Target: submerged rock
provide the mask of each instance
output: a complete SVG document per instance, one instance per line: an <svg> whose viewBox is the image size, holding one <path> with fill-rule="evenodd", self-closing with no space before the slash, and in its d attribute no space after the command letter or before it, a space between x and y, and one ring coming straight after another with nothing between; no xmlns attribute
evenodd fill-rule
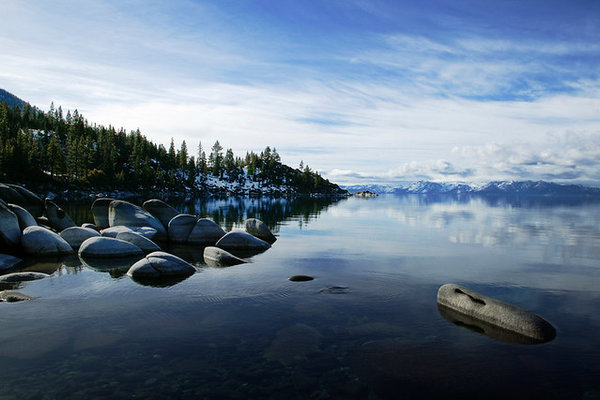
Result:
<svg viewBox="0 0 600 400"><path fill-rule="evenodd" d="M98 232L92 229L74 226L67 228L58 234L66 240L73 249L79 248L84 241L92 237L101 236Z"/></svg>
<svg viewBox="0 0 600 400"><path fill-rule="evenodd" d="M0 291L0 301L5 302L16 302L30 300L34 298L34 297L15 291L7 290L3 290L5 291Z"/></svg>
<svg viewBox="0 0 600 400"><path fill-rule="evenodd" d="M315 328L304 324L297 324L278 331L275 338L264 352L264 358L270 361L275 361L287 366L306 360L309 354L319 351L321 335Z"/></svg>
<svg viewBox="0 0 600 400"><path fill-rule="evenodd" d="M50 224L50 226L60 232L67 228L76 226L72 219L68 216L64 210L52 201L49 199L45 199L45 207L46 215Z"/></svg>
<svg viewBox="0 0 600 400"><path fill-rule="evenodd" d="M15 247L19 245L21 240L21 231L18 218L16 214L12 212L4 202L0 200L0 242L4 242L10 247Z"/></svg>
<svg viewBox="0 0 600 400"><path fill-rule="evenodd" d="M25 272L17 272L4 275L0 276L0 282L4 283L17 282L31 281L45 278L51 275L39 272L27 271Z"/></svg>
<svg viewBox="0 0 600 400"><path fill-rule="evenodd" d="M515 306L483 295L458 285L452 284L445 284L439 288L437 296L438 305L447 308L476 320L482 321L488 324L526 336L540 342L544 342L552 340L556 335L555 328L545 320L533 313L522 309Z"/></svg>
<svg viewBox="0 0 600 400"><path fill-rule="evenodd" d="M269 229L267 225L262 221L255 218L249 218L244 222L246 232L270 244L273 244L277 239Z"/></svg>
<svg viewBox="0 0 600 400"><path fill-rule="evenodd" d="M81 244L79 251L79 256L83 258L89 257L92 258L113 258L134 256L143 254L143 251L137 246L128 242L114 238L98 236L100 237L93 237L88 239Z"/></svg>
<svg viewBox="0 0 600 400"><path fill-rule="evenodd" d="M162 251L158 251L149 254L131 266L131 267L127 273L128 276L139 279L152 279L187 276L194 274L196 270L193 266L177 256Z"/></svg>
<svg viewBox="0 0 600 400"><path fill-rule="evenodd" d="M109 227L108 211L109 205L114 199L110 198L97 198L92 204L91 209L92 215L93 213L94 222L98 229L104 229Z"/></svg>
<svg viewBox="0 0 600 400"><path fill-rule="evenodd" d="M170 220L180 213L177 210L165 202L161 200L157 199L152 199L145 201L142 205L143 208L158 219L163 225L167 230Z"/></svg>
<svg viewBox="0 0 600 400"><path fill-rule="evenodd" d="M32 255L41 256L54 256L70 254L74 251L73 250L69 243L58 234L40 226L30 226L24 230L21 239L21 244L25 252Z"/></svg>
<svg viewBox="0 0 600 400"><path fill-rule="evenodd" d="M109 204L108 213L108 219L110 227L122 225L132 227L151 227L157 231L156 237L162 239L167 239L167 232L161 221L142 208L131 203L121 200L114 200Z"/></svg>
<svg viewBox="0 0 600 400"><path fill-rule="evenodd" d="M217 247L209 246L204 249L203 257L206 264L211 266L218 267L223 267L236 265L246 263L246 261L238 257L237 257L226 251Z"/></svg>

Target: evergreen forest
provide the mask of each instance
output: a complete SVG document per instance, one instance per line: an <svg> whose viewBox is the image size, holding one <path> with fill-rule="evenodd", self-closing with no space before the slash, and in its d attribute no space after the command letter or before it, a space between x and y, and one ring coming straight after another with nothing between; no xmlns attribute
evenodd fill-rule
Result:
<svg viewBox="0 0 600 400"><path fill-rule="evenodd" d="M89 123L77 110L64 113L61 107L55 107L53 103L47 113L26 103L14 106L0 100L0 182L24 184L31 188L41 190L63 190L68 189L98 191L125 190L138 193L161 192L196 194L216 192L225 188L240 188L240 193L257 192L266 187L277 187L276 192L333 194L344 192L336 185L331 183L302 163L299 168L292 168L281 163L280 157L275 148L266 147L260 154L248 152L242 157L234 155L231 149L224 150L218 140L206 150L200 142L195 149L189 149L185 141L176 149L172 138L169 147L149 141L139 130L129 131Z"/></svg>

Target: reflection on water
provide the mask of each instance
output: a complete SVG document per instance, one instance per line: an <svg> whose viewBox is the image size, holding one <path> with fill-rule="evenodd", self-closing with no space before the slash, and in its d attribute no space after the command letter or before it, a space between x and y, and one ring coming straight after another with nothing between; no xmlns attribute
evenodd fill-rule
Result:
<svg viewBox="0 0 600 400"><path fill-rule="evenodd" d="M316 199L293 200L257 198L209 200L175 206L181 211L214 218L229 231L249 216L264 220L279 236L271 249L250 258L250 263L217 269L203 264L201 248L178 246L166 249L195 264L198 272L184 280L157 287L139 284L123 274L127 265L116 269L81 261L76 255L58 260L26 260L25 269L53 273L50 278L19 284L17 290L37 298L22 303L0 304L0 366L4 372L0 398L39 399L70 398L102 399L293 398L337 399L358 398L382 399L411 398L512 398L591 399L600 397L600 343L597 333L600 329L600 204L586 199L575 201L522 200L404 196L383 196L373 199L347 199L332 204ZM437 288L450 281L541 315L558 329L552 342L527 346L505 332L492 331L476 322L440 315L436 300ZM310 275L314 280L291 283L289 276Z"/></svg>

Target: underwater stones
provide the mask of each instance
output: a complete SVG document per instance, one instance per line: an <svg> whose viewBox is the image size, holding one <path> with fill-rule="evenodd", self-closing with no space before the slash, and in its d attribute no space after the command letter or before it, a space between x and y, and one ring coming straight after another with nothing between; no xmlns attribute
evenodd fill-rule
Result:
<svg viewBox="0 0 600 400"><path fill-rule="evenodd" d="M207 218L199 218L193 228L188 237L187 242L191 244L211 245L214 244L222 238L226 234L224 230L217 224L213 221Z"/></svg>
<svg viewBox="0 0 600 400"><path fill-rule="evenodd" d="M97 198L92 204L91 209L92 215L93 213L94 222L98 229L104 229L109 227L108 212L109 204L115 199L109 198Z"/></svg>
<svg viewBox="0 0 600 400"><path fill-rule="evenodd" d="M255 218L247 218L244 224L246 232L252 235L261 239L270 244L274 243L277 239L276 238L269 229L267 225L262 221Z"/></svg>
<svg viewBox="0 0 600 400"><path fill-rule="evenodd" d="M7 207L17 216L19 224L21 231L30 226L36 226L38 225L34 217L24 208L18 205L12 204L7 204Z"/></svg>
<svg viewBox="0 0 600 400"><path fill-rule="evenodd" d="M8 270L16 266L20 263L22 262L22 260L16 257L9 255L4 254L0 254L0 273L3 271Z"/></svg>
<svg viewBox="0 0 600 400"><path fill-rule="evenodd" d="M5 291L0 291L0 302L16 302L30 300L34 298L34 297L15 291L7 290L3 290Z"/></svg>
<svg viewBox="0 0 600 400"><path fill-rule="evenodd" d="M67 228L76 226L72 219L66 214L62 208L49 199L45 199L45 205L46 215L48 219L50 226L60 232Z"/></svg>
<svg viewBox="0 0 600 400"><path fill-rule="evenodd" d="M310 281L314 279L313 277L305 275L294 275L287 279L293 282L299 282Z"/></svg>
<svg viewBox="0 0 600 400"><path fill-rule="evenodd" d="M287 366L297 363L306 359L309 354L319 351L320 342L321 336L315 328L304 324L299 323L289 327L282 329L278 331L275 338L265 352L263 357L269 361L275 361Z"/></svg>
<svg viewBox="0 0 600 400"><path fill-rule="evenodd" d="M71 247L75 249L79 248L82 243L86 240L92 237L101 236L98 232L92 229L74 226L67 228L59 233L60 236L67 241Z"/></svg>
<svg viewBox="0 0 600 400"><path fill-rule="evenodd" d="M209 246L204 249L203 257L206 264L212 266L218 267L231 266L246 263L246 261L242 259L237 257L226 251L217 247Z"/></svg>
<svg viewBox="0 0 600 400"><path fill-rule="evenodd" d="M140 207L128 202L121 200L114 200L109 204L108 211L108 219L110 227L122 225L132 227L151 227L157 231L156 236L159 238L166 238L167 232L162 223L155 217L147 211Z"/></svg>
<svg viewBox="0 0 600 400"><path fill-rule="evenodd" d="M216 247L224 249L228 251L264 251L271 247L270 244L245 232L237 231L233 231L228 233L224 236L216 243Z"/></svg>
<svg viewBox="0 0 600 400"><path fill-rule="evenodd" d="M159 251L160 247L155 243L151 240L144 236L136 232L132 231L124 231L120 232L116 235L116 239L123 240L127 242L131 243L137 246L145 252L150 252Z"/></svg>
<svg viewBox="0 0 600 400"><path fill-rule="evenodd" d="M4 275L0 276L0 283L22 282L27 281L31 281L45 278L51 275L40 272L26 271L24 272L17 272Z"/></svg>
<svg viewBox="0 0 600 400"><path fill-rule="evenodd" d="M85 258L85 257L96 258L108 258L129 257L143 254L143 251L137 246L128 242L114 238L100 236L94 237L88 239L82 243L79 249L79 256Z"/></svg>
<svg viewBox="0 0 600 400"><path fill-rule="evenodd" d="M182 259L166 252L158 251L149 254L131 266L131 267L127 273L128 276L139 279L152 279L187 276L192 275L196 270L194 267Z"/></svg>
<svg viewBox="0 0 600 400"><path fill-rule="evenodd" d="M21 244L25 252L32 255L41 256L54 256L70 254L73 250L69 243L58 234L40 226L30 226L23 231L21 239Z"/></svg>
<svg viewBox="0 0 600 400"><path fill-rule="evenodd" d="M5 203L0 201L0 241L4 242L10 247L14 247L20 245L21 235L21 230L19 225L19 221L17 215L11 211Z"/></svg>
<svg viewBox="0 0 600 400"><path fill-rule="evenodd" d="M186 242L198 219L196 216L188 214L178 214L171 219L168 223L168 232L169 240L173 242L180 243Z"/></svg>
<svg viewBox="0 0 600 400"><path fill-rule="evenodd" d="M173 218L180 213L177 210L168 204L161 200L157 199L152 199L145 201L142 205L143 208L158 219L163 225L167 230L168 225L172 218Z"/></svg>
<svg viewBox="0 0 600 400"><path fill-rule="evenodd" d="M480 294L458 285L454 284L445 284L439 288L437 296L438 306L444 307L476 320L482 321L491 325L526 336L540 342L544 342L552 340L556 335L555 328L545 320L535 314L512 305Z"/></svg>

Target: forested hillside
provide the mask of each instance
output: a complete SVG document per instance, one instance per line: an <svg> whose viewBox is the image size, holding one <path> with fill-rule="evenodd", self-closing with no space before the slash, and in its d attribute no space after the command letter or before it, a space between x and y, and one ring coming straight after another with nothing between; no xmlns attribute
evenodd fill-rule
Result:
<svg viewBox="0 0 600 400"><path fill-rule="evenodd" d="M47 113L25 103L22 108L0 101L0 182L20 183L42 190L54 189L59 190L70 188L81 190L125 190L137 192L163 191L193 193L221 191L232 191L246 194L260 191L269 186L272 192L297 193L342 193L341 189L304 165L296 169L282 164L276 149L267 148L259 154L248 151L244 157L235 156L230 148L226 152L218 141L209 148L204 148L201 143L196 143L192 151L184 141L177 150L172 139L168 150L164 145L151 142L139 130L127 132L123 128L107 127L89 123L77 110L64 113L61 107L55 108L53 104Z"/></svg>

